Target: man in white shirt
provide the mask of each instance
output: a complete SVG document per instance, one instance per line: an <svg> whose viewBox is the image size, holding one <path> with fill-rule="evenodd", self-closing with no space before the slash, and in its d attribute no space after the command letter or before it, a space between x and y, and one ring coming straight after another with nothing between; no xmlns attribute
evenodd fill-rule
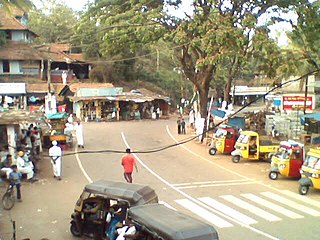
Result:
<svg viewBox="0 0 320 240"><path fill-rule="evenodd" d="M33 179L34 175L34 170L33 172L34 167L31 161L27 162L24 158L24 153L23 151L19 151L18 153L18 157L16 161L17 163L17 167L18 171L22 173L23 174L27 174L27 179L31 182L37 181L35 180L37 179Z"/></svg>
<svg viewBox="0 0 320 240"><path fill-rule="evenodd" d="M78 119L77 123L76 123L74 128L76 132L76 135L78 147L80 147L84 148L84 143L83 130L83 126L79 120Z"/></svg>
<svg viewBox="0 0 320 240"><path fill-rule="evenodd" d="M52 141L52 145L53 145L49 150L49 156L51 157L51 161L53 169L54 178L58 179L56 180L61 180L62 165L62 161L61 157L62 155L62 151L60 147L56 145L58 145L57 141L53 140L55 141Z"/></svg>
<svg viewBox="0 0 320 240"><path fill-rule="evenodd" d="M135 239L137 232L136 228L132 222L128 218L126 221L126 225L121 228L117 229L116 231L118 235L119 236L115 239L118 240L128 240Z"/></svg>

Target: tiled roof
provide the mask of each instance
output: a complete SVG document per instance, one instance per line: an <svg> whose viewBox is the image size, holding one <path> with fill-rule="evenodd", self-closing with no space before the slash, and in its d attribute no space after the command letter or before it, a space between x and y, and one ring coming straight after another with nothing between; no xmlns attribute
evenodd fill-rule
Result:
<svg viewBox="0 0 320 240"><path fill-rule="evenodd" d="M27 93L47 93L48 91L48 83L42 82L44 83L27 83ZM61 90L65 85L63 84L50 84L50 89L56 93L59 93Z"/></svg>
<svg viewBox="0 0 320 240"><path fill-rule="evenodd" d="M80 88L112 88L114 87L112 83L72 83L74 84L70 84L69 87L70 91L74 92L74 93Z"/></svg>
<svg viewBox="0 0 320 240"><path fill-rule="evenodd" d="M54 61L59 62L65 62L69 61L72 62L83 61L83 55L81 54L75 54L71 53L71 54L65 52L69 52L70 50L70 45L68 44L50 44L48 45L42 46L39 50L44 54L45 54L51 59Z"/></svg>
<svg viewBox="0 0 320 240"><path fill-rule="evenodd" d="M44 58L46 57L39 51L31 46L30 44L22 42L18 42L8 41L4 46L0 47L0 59L13 60L40 60Z"/></svg>
<svg viewBox="0 0 320 240"><path fill-rule="evenodd" d="M27 27L22 24L13 16L12 16L4 11L0 9L0 30L29 30Z"/></svg>

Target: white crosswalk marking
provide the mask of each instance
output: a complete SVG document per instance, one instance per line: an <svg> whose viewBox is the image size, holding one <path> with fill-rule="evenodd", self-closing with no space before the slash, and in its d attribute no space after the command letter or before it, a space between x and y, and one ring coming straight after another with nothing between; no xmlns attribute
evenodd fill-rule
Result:
<svg viewBox="0 0 320 240"><path fill-rule="evenodd" d="M232 227L233 225L216 215L201 207L195 203L187 199L178 199L180 200L175 200L177 203L194 213L207 221L220 228Z"/></svg>
<svg viewBox="0 0 320 240"><path fill-rule="evenodd" d="M320 216L320 212L310 208L302 204L298 204L298 203L293 201L271 192L262 192L261 194L275 201L279 202L283 204L291 207L300 211L308 214L314 216Z"/></svg>
<svg viewBox="0 0 320 240"><path fill-rule="evenodd" d="M199 198L199 200L203 202L213 208L218 210L231 217L243 223L248 225L257 223L257 221L235 210L213 199L209 197L208 197Z"/></svg>
<svg viewBox="0 0 320 240"><path fill-rule="evenodd" d="M271 222L278 221L279 221L282 219L272 214L267 212L264 210L259 208L240 199L231 195L222 195L224 196L219 196L222 198L241 208L245 209L254 214Z"/></svg>
<svg viewBox="0 0 320 240"><path fill-rule="evenodd" d="M306 203L315 207L320 208L320 201L317 201L309 198L305 196L303 196L297 193L292 192L288 190L284 190L280 193L282 193L292 198L302 201L304 203Z"/></svg>
<svg viewBox="0 0 320 240"><path fill-rule="evenodd" d="M280 214L282 214L290 218L295 219L299 219L304 218L303 216L289 210L283 207L266 200L260 197L253 194L247 193L249 194L242 194L240 195L256 203L265 207L273 210Z"/></svg>

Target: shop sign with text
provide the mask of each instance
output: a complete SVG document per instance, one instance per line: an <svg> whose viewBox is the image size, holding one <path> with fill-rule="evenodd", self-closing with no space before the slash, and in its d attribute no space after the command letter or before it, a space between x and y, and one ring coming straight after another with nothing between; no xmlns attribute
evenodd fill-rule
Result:
<svg viewBox="0 0 320 240"><path fill-rule="evenodd" d="M304 107L305 101L305 97L303 96L283 96L283 110L288 110L303 109ZM306 109L311 110L312 110L313 102L313 96L308 96L307 98L306 105Z"/></svg>

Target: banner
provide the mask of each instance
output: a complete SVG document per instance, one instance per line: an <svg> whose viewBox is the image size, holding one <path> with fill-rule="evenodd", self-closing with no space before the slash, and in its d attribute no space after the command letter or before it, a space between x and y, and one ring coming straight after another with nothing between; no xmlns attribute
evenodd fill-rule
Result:
<svg viewBox="0 0 320 240"><path fill-rule="evenodd" d="M305 102L305 97L303 96L283 96L283 110L297 110L295 109L303 110ZM313 98L312 96L308 96L307 98L306 105L306 109L308 110L312 110L313 102Z"/></svg>

